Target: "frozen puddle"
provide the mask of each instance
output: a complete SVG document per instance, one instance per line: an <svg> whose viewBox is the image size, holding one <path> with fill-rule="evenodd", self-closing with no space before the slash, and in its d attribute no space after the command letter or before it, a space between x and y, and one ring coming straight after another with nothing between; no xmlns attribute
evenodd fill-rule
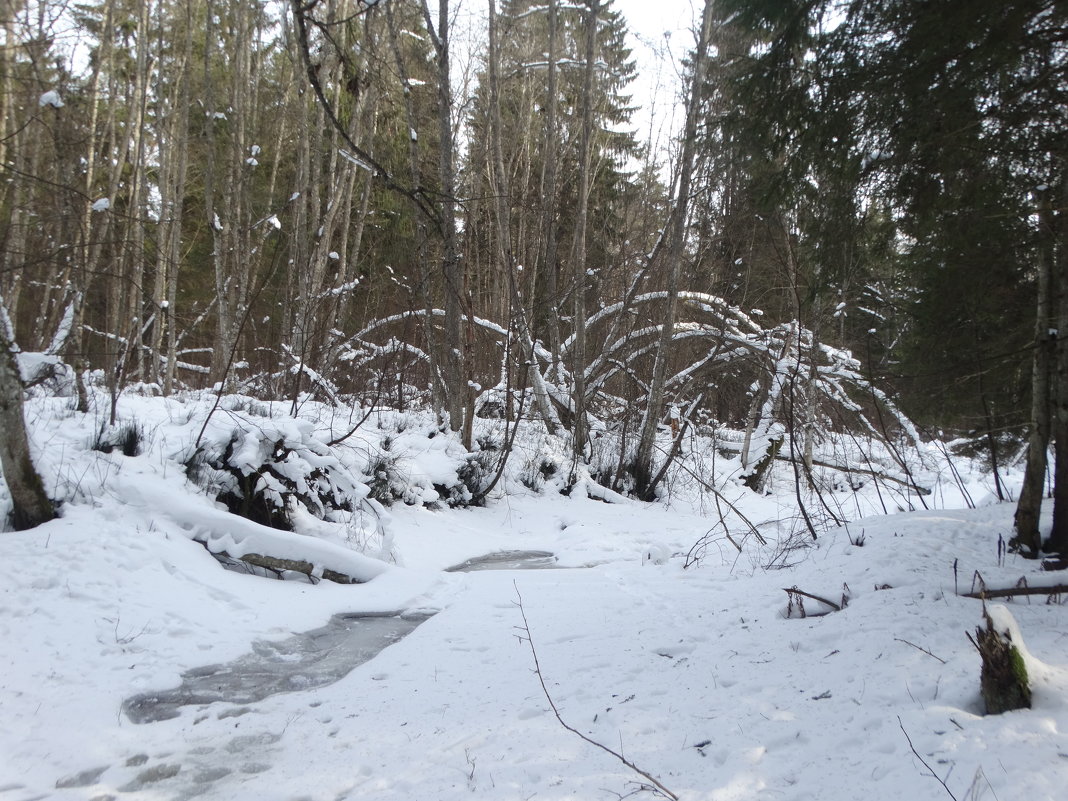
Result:
<svg viewBox="0 0 1068 801"><path fill-rule="evenodd" d="M148 723L177 717L181 706L226 702L236 704L249 704L280 693L313 689L334 683L390 645L402 639L430 616L401 614L383 615L342 614L333 616L327 626L294 635L279 642L255 641L252 652L229 663L195 668L184 673L181 685L175 689L136 695L123 702L123 710L133 723Z"/></svg>
<svg viewBox="0 0 1068 801"><path fill-rule="evenodd" d="M470 559L446 569L446 572L470 572L490 570L542 569L556 568L556 557L552 552L532 550L507 550L492 553Z"/></svg>

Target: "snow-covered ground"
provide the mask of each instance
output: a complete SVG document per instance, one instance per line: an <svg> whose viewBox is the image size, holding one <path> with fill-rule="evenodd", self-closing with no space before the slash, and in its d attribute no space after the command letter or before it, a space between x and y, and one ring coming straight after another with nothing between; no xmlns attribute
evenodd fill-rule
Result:
<svg viewBox="0 0 1068 801"><path fill-rule="evenodd" d="M718 527L713 496L690 492L681 476L671 500L652 504L561 496L550 483L538 492L523 487L518 475L545 458L533 443L486 508L452 509L397 503L385 514L372 502L333 524L299 517L298 545L371 581L356 585L273 580L224 569L198 540L249 552L261 528L221 511L187 481L179 462L188 458L210 401L131 398L120 401L120 415L145 430L145 454L131 457L88 449L100 422L68 411L63 399L35 400L27 411L42 470L53 492L68 499L61 518L30 532L0 534L0 801L40 799L404 799L617 799L637 792L650 781L560 725L534 668L566 723L644 770L681 799L1061 799L1068 779L1068 609L1041 596L1005 601L1023 636L1034 693L1033 709L984 717L979 692L979 656L966 635L982 622L982 602L964 597L978 573L989 587L1066 580L998 550L1011 531L1012 506L990 504L982 476L964 477L977 509L920 509L827 528L814 543L798 525L792 480L773 482L773 494L759 498L725 477L727 457L707 476L766 534L767 546L728 519L736 550ZM287 691L249 702L184 705L177 717L135 725L123 709L124 700L178 687L184 673L256 653L300 662L286 647L295 633L318 630L339 613L433 614L407 636L331 683L293 674ZM335 451L355 471L377 460L386 436L393 467L424 503L463 459L447 436L428 437L425 420L388 417L371 420ZM557 569L445 572L472 557L507 549L555 553ZM205 441L219 441L249 418L235 406L214 415ZM839 508L868 512L881 499L843 487L837 494ZM848 605L837 612L807 598L802 619L784 590L792 587ZM264 419L298 439L309 431L276 415ZM958 496L943 487L927 504L952 505ZM693 545L707 535L700 561L684 568ZM321 410L313 427L319 433L332 422Z"/></svg>

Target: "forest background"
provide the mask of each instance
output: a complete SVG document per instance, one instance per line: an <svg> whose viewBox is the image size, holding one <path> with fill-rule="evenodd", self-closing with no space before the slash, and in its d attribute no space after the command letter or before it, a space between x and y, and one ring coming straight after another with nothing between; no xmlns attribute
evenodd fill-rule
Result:
<svg viewBox="0 0 1068 801"><path fill-rule="evenodd" d="M1066 155L1068 13L1052 0L974 3L707 1L678 74L677 130L670 147L637 124L627 22L610 2L489 2L485 35L455 37L449 1L107 0L83 3L6 0L0 60L0 280L2 362L37 352L34 368L0 369L8 411L23 387L67 371L71 393L84 402L88 378L117 396L133 383L163 395L202 387L301 404L304 398L431 409L474 450L473 419L531 417L570 441L574 462L611 489L652 498L687 429L728 425L746 433L741 452L748 485L759 491L763 464L781 454L811 472L814 447L831 432L858 432L887 442L938 437L987 456L1000 498L999 465L1027 460L1017 545L1038 553L1037 510L1046 491L1059 492L1053 531L1062 549L1068 528L1068 378L1068 245ZM1050 440L1059 448L1054 475L1046 476ZM9 485L17 479L17 456L2 465ZM672 427L668 446L654 449L664 421Z"/></svg>

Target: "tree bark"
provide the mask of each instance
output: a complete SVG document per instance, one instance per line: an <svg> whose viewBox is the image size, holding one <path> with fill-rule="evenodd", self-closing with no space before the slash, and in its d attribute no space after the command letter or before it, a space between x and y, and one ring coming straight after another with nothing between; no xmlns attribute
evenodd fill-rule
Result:
<svg viewBox="0 0 1068 801"><path fill-rule="evenodd" d="M585 461L588 426L586 407L586 309L585 304L586 280L588 204L590 191L593 129L593 86L596 63L597 22L601 6L599 0L588 0L585 25L584 79L582 103L582 122L580 138L580 170L575 232L572 255L574 282L573 294L574 336L572 375L573 428L572 455L574 464Z"/></svg>
<svg viewBox="0 0 1068 801"><path fill-rule="evenodd" d="M546 316L549 344L553 362L549 380L559 381L561 346L559 311L559 268L557 262L557 223L556 219L558 142L557 117L558 112L557 63L559 46L558 39L558 0L549 0L548 11L548 69L543 166L542 229L544 248L542 262L546 285L545 291L549 306Z"/></svg>
<svg viewBox="0 0 1068 801"><path fill-rule="evenodd" d="M12 525L17 530L31 529L55 517L54 507L32 462L23 411L23 389L16 357L16 347L6 331L6 313L0 303L0 367L0 466L12 501Z"/></svg>
<svg viewBox="0 0 1068 801"><path fill-rule="evenodd" d="M667 363L670 356L678 294L678 287L684 248L691 182L697 146L697 130L701 91L704 81L714 4L713 0L705 0L701 26L694 58L694 72L688 98L677 194L670 232L667 255L667 269L668 273L666 306L653 368L653 373L641 427L639 443L633 467L637 494L650 501L653 450L665 392Z"/></svg>
<svg viewBox="0 0 1068 801"><path fill-rule="evenodd" d="M436 51L438 71L437 75L439 142L440 221L442 240L442 272L444 280L445 306L444 356L446 400L450 427L454 432L464 429L464 415L467 405L467 361L462 333L462 301L465 288L459 254L455 205L456 173L452 124L452 91L451 86L449 0L439 0L436 32L432 25L427 4L428 0L423 0L423 8L429 32Z"/></svg>
<svg viewBox="0 0 1068 801"><path fill-rule="evenodd" d="M1054 273L1057 277L1058 291L1058 310L1055 360L1056 366L1057 386L1051 390L1055 399L1055 404L1052 422L1052 435L1055 441L1054 502L1053 523L1050 537L1046 545L1046 551L1064 556L1068 553L1068 205L1068 158L1060 158L1057 163L1061 171L1060 180L1060 208L1057 214L1057 229L1058 247Z"/></svg>
<svg viewBox="0 0 1068 801"><path fill-rule="evenodd" d="M1014 523L1016 532L1009 547L1035 559L1041 548L1039 520L1046 480L1047 454L1051 431L1051 389L1050 374L1057 340L1049 334L1054 330L1052 295L1055 225L1048 189L1041 191L1038 208L1041 249L1037 266L1037 309L1035 323L1035 348L1032 362L1031 419L1024 479L1017 505Z"/></svg>
<svg viewBox="0 0 1068 801"><path fill-rule="evenodd" d="M519 278L512 247L510 219L510 205L511 195L504 169L500 99L499 60L499 43L497 33L497 14L494 0L489 0L489 53L488 57L491 101L492 150L494 183L493 190L496 202L498 257L507 275L511 305L511 314L516 325L522 357L534 394L536 406L550 434L555 434L559 427L559 420L551 404L546 386L535 356L533 341L519 283Z"/></svg>

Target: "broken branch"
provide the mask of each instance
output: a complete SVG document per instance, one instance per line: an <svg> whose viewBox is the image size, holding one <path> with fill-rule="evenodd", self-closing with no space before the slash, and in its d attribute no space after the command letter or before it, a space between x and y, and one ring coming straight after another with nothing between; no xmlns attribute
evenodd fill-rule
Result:
<svg viewBox="0 0 1068 801"><path fill-rule="evenodd" d="M653 784L649 789L673 801L678 801L678 796L669 790L649 773L635 765L621 754L586 735L569 724L563 719L547 687L541 670L538 656L525 612L522 598L517 585L513 582L518 600L517 603L524 625L519 629L526 635L520 639L525 639L530 648L535 666L535 672L544 695L559 723L567 730L573 733L586 742L598 748L614 757L627 767Z"/></svg>

